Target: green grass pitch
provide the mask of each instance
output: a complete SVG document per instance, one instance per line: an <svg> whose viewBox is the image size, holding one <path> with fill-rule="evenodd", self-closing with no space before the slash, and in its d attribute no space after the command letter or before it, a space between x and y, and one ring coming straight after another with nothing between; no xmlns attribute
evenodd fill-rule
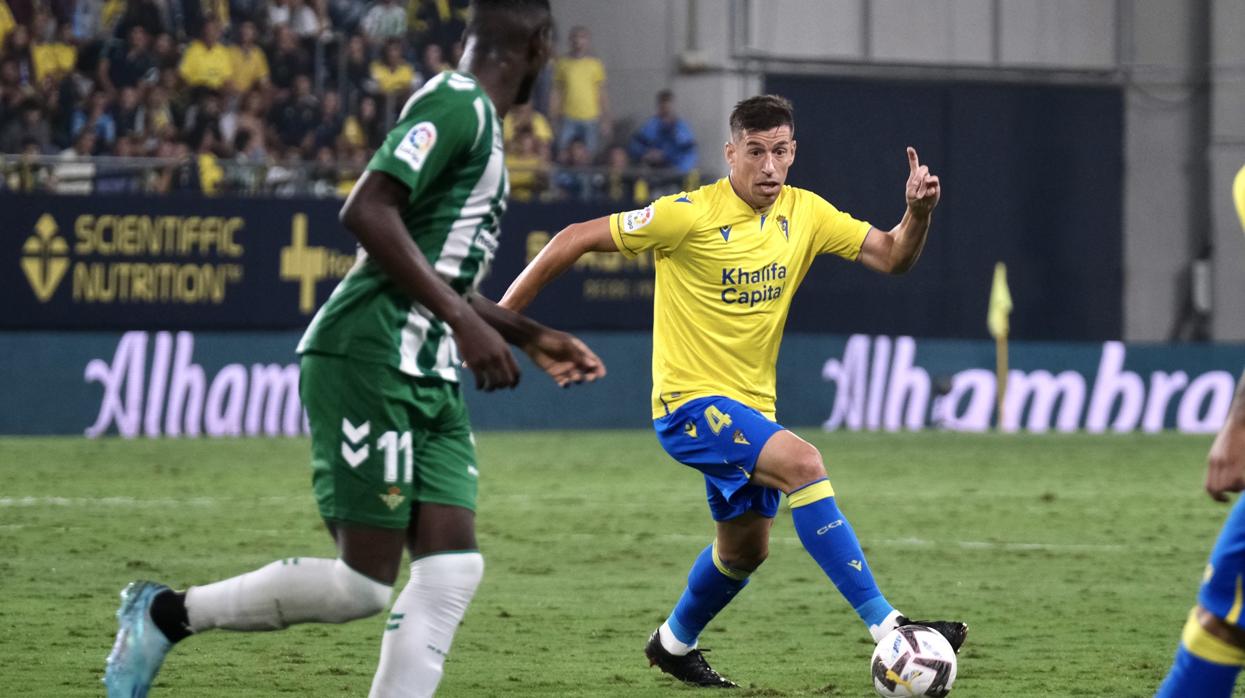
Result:
<svg viewBox="0 0 1245 698"><path fill-rule="evenodd" d="M1228 510L1200 492L1208 437L823 434L805 431L828 459L832 481L888 598L913 616L963 617L972 625L953 696L1150 696L1166 669L1213 540ZM310 498L306 442L299 440L137 441L64 439L0 439L0 693L15 696L99 696L103 659L111 644L118 590L132 578L149 578L180 586L232 576L282 557L333 555ZM440 694L448 696L656 696L689 691L648 668L640 649L676 599L691 561L712 536L699 475L667 459L649 432L481 433L480 541L487 560L485 579L456 639ZM775 523L770 559L701 640L715 666L759 696L869 696L867 632L798 544L785 508ZM384 620L380 616L342 626L303 625L280 633L205 633L173 651L152 693L156 696L367 695Z"/></svg>

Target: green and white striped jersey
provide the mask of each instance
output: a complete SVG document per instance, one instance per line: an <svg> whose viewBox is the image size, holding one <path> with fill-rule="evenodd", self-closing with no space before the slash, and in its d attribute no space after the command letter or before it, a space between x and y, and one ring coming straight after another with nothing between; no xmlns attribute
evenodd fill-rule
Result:
<svg viewBox="0 0 1245 698"><path fill-rule="evenodd" d="M442 72L410 97L396 124L369 163L368 169L388 174L407 185L411 191L401 218L414 241L440 276L462 295L475 290L488 270L498 243L499 224L510 188L504 162L502 126L492 102L471 75L459 72ZM392 365L407 374L457 381L458 354L449 327L409 296L360 248L355 264L311 322L300 343L297 351L330 354Z"/></svg>

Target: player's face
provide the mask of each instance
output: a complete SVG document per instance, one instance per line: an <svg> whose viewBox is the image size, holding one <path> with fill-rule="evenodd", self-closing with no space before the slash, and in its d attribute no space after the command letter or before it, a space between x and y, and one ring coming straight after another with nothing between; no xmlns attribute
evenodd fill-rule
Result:
<svg viewBox="0 0 1245 698"><path fill-rule="evenodd" d="M743 131L726 144L726 157L730 171L731 182L738 193L754 208L761 209L769 207L778 198L790 167L794 160L796 146L791 127L784 125L767 131Z"/></svg>

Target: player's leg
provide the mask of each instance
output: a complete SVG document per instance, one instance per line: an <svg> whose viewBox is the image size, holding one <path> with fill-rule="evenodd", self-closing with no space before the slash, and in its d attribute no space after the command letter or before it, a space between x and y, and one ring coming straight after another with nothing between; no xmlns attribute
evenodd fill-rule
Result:
<svg viewBox="0 0 1245 698"><path fill-rule="evenodd" d="M654 421L660 443L673 458L704 473L710 512L717 524L716 541L700 553L689 572L688 583L666 622L652 635L645 651L651 663L684 682L705 686L734 686L710 667L695 646L702 629L747 585L749 576L767 557L769 532L780 501L777 491L752 485L749 478L762 445L782 427L749 408L727 398L704 398L688 402L668 417Z"/></svg>
<svg viewBox="0 0 1245 698"><path fill-rule="evenodd" d="M753 479L759 484L778 489L788 495L793 521L797 534L805 548L832 581L870 630L876 640L896 625L893 621L899 615L879 590L853 529L838 507L818 449L785 429L774 435L760 452Z"/></svg>
<svg viewBox="0 0 1245 698"><path fill-rule="evenodd" d="M1245 663L1245 632L1240 626L1242 611L1245 604L1245 507L1245 498L1238 500L1224 526L1214 547L1198 597L1198 604L1188 616L1171 670L1157 692L1161 698L1196 695L1200 697L1213 698L1230 696L1241 668Z"/></svg>
<svg viewBox="0 0 1245 698"><path fill-rule="evenodd" d="M708 624L748 582L749 577L767 557L769 533L774 519L762 516L754 511L746 511L741 515L729 520L717 522L715 541L700 553L688 574L687 585L667 620L659 629L659 639L663 647L672 654L683 655L696 648L699 636Z"/></svg>
<svg viewBox="0 0 1245 698"><path fill-rule="evenodd" d="M314 490L322 517L327 521L339 549L338 558L287 558L239 576L176 593L159 584L139 581L124 590L117 640L108 659L105 681L111 695L145 694L170 646L193 633L217 628L235 630L274 630L305 622L344 622L380 613L387 605L401 558L409 514L405 506L396 512L385 505L385 497L407 498L411 485L392 476L385 451L386 435L407 429L405 410L395 408L387 392L394 388L383 367L320 356L303 357L300 393L311 425Z"/></svg>
<svg viewBox="0 0 1245 698"><path fill-rule="evenodd" d="M371 690L371 698L389 698L432 695L439 684L455 633L482 578L484 563L476 542L474 526L478 476L476 456L466 409L458 385L445 383L427 383L420 386L421 401L412 422L428 427L420 432L414 449L415 481L413 511L406 541L412 558L409 580L395 601L383 636L381 657Z"/></svg>
<svg viewBox="0 0 1245 698"><path fill-rule="evenodd" d="M753 475L753 481L759 485L776 488L787 494L797 534L808 553L812 556L866 625L875 641L897 626L912 623L931 626L943 634L957 651L966 637L967 625L954 621L911 621L899 613L883 596L869 567L853 528L839 509L820 454L817 449L791 432L784 429L771 437L760 452Z"/></svg>

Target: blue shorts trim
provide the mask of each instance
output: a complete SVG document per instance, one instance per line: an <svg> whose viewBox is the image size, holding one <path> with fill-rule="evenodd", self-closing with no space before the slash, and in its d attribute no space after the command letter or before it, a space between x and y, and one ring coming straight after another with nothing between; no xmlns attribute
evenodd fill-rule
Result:
<svg viewBox="0 0 1245 698"><path fill-rule="evenodd" d="M1245 499L1239 497L1222 529L1211 554L1206 576L1200 589L1198 599L1200 604L1217 617L1240 627L1244 627L1241 622L1242 608L1241 588L1245 580Z"/></svg>
<svg viewBox="0 0 1245 698"><path fill-rule="evenodd" d="M765 443L784 427L766 417L756 410L734 400L720 396L700 398L687 402L670 414L653 421L659 442L671 457L683 464L697 469L704 475L709 508L715 521L731 520L751 511L771 519L777 514L781 496L780 490L753 485L750 480L758 457Z"/></svg>

